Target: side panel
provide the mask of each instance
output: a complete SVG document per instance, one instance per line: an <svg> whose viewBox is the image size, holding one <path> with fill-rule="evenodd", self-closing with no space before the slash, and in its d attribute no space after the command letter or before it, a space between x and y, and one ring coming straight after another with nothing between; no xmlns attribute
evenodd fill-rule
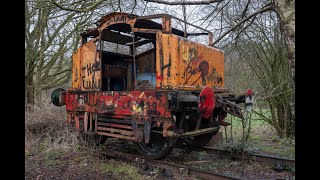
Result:
<svg viewBox="0 0 320 180"><path fill-rule="evenodd" d="M89 43L84 44L80 47L82 56L81 61L82 59L81 65L81 69L82 85L81 90L90 91L100 91L101 89L101 67L100 54L97 50L95 43L92 41L87 42Z"/></svg>
<svg viewBox="0 0 320 180"><path fill-rule="evenodd" d="M80 47L72 56L72 87L69 89L73 90L77 90L81 89L81 79L82 81L81 74L81 62L80 58L81 50Z"/></svg>
<svg viewBox="0 0 320 180"><path fill-rule="evenodd" d="M179 75L179 66L180 64L179 59L178 38L179 37L170 35L162 34L161 32L157 33L156 46L156 87L159 88L176 88L178 87L180 82Z"/></svg>
<svg viewBox="0 0 320 180"><path fill-rule="evenodd" d="M132 116L147 119L153 117L171 118L171 114L168 108L167 99L167 92L163 92L155 91L149 90L151 91L141 91L121 92L117 91L104 92L85 92L79 93L67 91L65 98L66 106L66 111L84 111L89 112L104 113L112 115L125 116Z"/></svg>
<svg viewBox="0 0 320 180"><path fill-rule="evenodd" d="M157 72L157 88L165 88L182 89L202 87L207 86L224 88L224 55L222 51L215 48L198 43L190 41L172 34L167 34L157 33L157 62L156 66Z"/></svg>

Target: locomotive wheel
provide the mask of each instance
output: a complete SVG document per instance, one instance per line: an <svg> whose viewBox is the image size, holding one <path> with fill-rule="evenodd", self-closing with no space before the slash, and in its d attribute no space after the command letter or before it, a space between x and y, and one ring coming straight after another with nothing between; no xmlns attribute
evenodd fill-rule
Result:
<svg viewBox="0 0 320 180"><path fill-rule="evenodd" d="M170 138L163 137L162 134L153 132L151 132L150 136L150 140L148 144L144 143L144 141L135 143L137 144L137 150L140 154L146 158L151 159L161 159L166 157L170 154L173 149L173 144L174 139Z"/></svg>

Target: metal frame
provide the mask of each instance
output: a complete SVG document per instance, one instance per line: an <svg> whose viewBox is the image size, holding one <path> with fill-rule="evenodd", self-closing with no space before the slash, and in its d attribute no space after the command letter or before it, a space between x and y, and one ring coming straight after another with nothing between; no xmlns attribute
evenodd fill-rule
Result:
<svg viewBox="0 0 320 180"><path fill-rule="evenodd" d="M137 19L153 19L162 18L162 25L163 29L162 30L168 31L168 30L164 28L169 28L166 25L167 21L169 21L170 23L170 28L169 26L170 31L168 32L171 32L171 21L172 18L189 25L201 30L205 31L207 33L189 33L185 32L186 36L186 37L191 36L208 35L209 37L209 45L211 45L213 41L213 36L212 32L208 30L190 23L183 20L174 16L167 14L153 14L155 15L143 16L137 17Z"/></svg>
<svg viewBox="0 0 320 180"><path fill-rule="evenodd" d="M83 38L90 33L97 30L100 31L114 24L122 23L129 24L131 27L131 32L147 33L151 33L155 34L159 31L161 31L165 33L173 33L172 30L172 18L179 21L196 28L201 30L205 32L197 33L187 33L185 29L184 31L185 37L191 36L208 35L208 39L209 41L208 46L212 45L213 39L213 35L211 31L185 21L177 17L167 14L157 14L145 16L139 16L123 13L112 13L103 17L96 23L98 27L81 34L82 38ZM159 18L163 19L161 24L162 28L163 29L141 28L135 28L134 26L137 20L143 20L157 19ZM117 19L115 20L109 20L113 17L119 17L114 19ZM82 41L83 43L87 42L84 38ZM101 38L101 34L99 34L99 38ZM144 45L142 44L144 43L140 44L138 45Z"/></svg>

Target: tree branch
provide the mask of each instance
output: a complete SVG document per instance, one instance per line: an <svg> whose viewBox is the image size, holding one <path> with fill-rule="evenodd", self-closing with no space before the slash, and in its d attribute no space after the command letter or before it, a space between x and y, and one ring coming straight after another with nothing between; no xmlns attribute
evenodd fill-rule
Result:
<svg viewBox="0 0 320 180"><path fill-rule="evenodd" d="M63 70L55 74L52 74L47 76L42 80L46 80L45 79L57 76L66 72L71 72L71 69L67 69Z"/></svg>
<svg viewBox="0 0 320 180"><path fill-rule="evenodd" d="M242 20L237 24L235 25L230 29L221 35L216 41L212 43L212 46L216 44L218 42L228 34L234 30L245 22L249 20L253 17L254 17L259 14L263 13L270 10L272 10L275 8L271 5L267 6L263 8L248 16Z"/></svg>
<svg viewBox="0 0 320 180"><path fill-rule="evenodd" d="M241 17L244 18L248 10L249 5L251 2L251 0L248 0L246 5L242 13Z"/></svg>
<svg viewBox="0 0 320 180"><path fill-rule="evenodd" d="M177 1L169 2L161 0L144 0L147 2L152 2L161 4L174 5L200 5L214 3L224 1L222 0L215 0L193 1Z"/></svg>
<svg viewBox="0 0 320 180"><path fill-rule="evenodd" d="M122 12L121 6L121 2L122 1L118 0L118 9L116 10L120 10L118 11Z"/></svg>
<svg viewBox="0 0 320 180"><path fill-rule="evenodd" d="M134 0L134 6L131 12L131 15L133 13L135 8L136 8L137 3L136 0Z"/></svg>
<svg viewBox="0 0 320 180"><path fill-rule="evenodd" d="M77 13L88 12L94 9L104 1L105 0L99 0L89 7L85 9L76 9L72 8L64 7L60 4L54 1L51 1L51 3L55 5L62 10L77 12Z"/></svg>

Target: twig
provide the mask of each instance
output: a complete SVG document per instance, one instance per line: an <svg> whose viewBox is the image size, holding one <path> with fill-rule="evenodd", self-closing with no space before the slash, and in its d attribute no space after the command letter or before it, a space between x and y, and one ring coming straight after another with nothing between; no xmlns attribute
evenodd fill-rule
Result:
<svg viewBox="0 0 320 180"><path fill-rule="evenodd" d="M103 0L101 0L94 3L94 4L89 7L85 9L77 9L65 7L58 3L54 1L51 1L51 3L55 5L62 10L77 12L77 13L88 12L94 9L103 2L105 1Z"/></svg>
<svg viewBox="0 0 320 180"><path fill-rule="evenodd" d="M224 1L222 0L215 0L199 1L174 1L170 2L161 0L144 0L147 2L152 2L161 4L172 5L201 5L214 3Z"/></svg>
<svg viewBox="0 0 320 180"><path fill-rule="evenodd" d="M235 25L227 31L220 36L216 41L211 44L212 46L214 45L222 39L228 34L234 30L245 22L251 19L251 18L256 16L257 15L273 9L273 6L271 5L268 6L259 10L240 21L239 23Z"/></svg>

